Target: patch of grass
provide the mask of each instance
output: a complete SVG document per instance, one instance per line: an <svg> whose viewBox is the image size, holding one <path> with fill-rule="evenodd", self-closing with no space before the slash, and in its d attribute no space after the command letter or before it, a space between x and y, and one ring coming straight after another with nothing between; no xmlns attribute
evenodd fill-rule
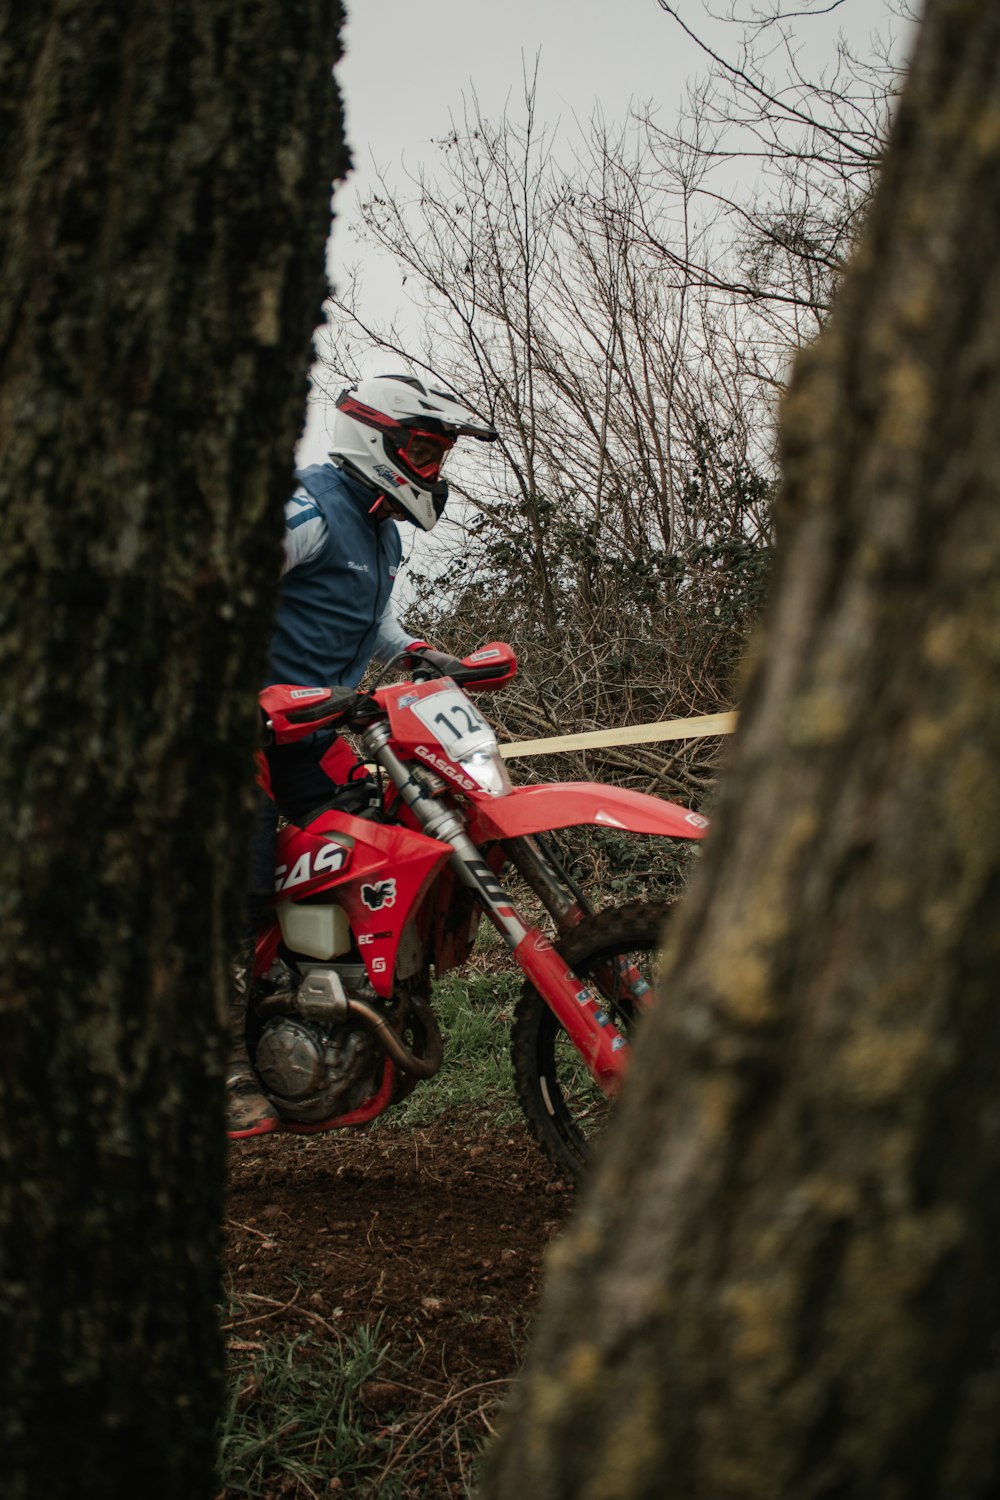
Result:
<svg viewBox="0 0 1000 1500"><path fill-rule="evenodd" d="M389 1113L393 1123L416 1126L458 1109L487 1112L500 1128L519 1118L510 1063L510 1037L512 1014L522 980L519 970L498 971L486 974L448 975L434 985L432 1003L444 1037L444 1059L441 1070L434 1078L421 1082L405 1102Z"/></svg>
<svg viewBox="0 0 1000 1500"><path fill-rule="evenodd" d="M383 1370L389 1348L380 1344L380 1328L378 1324L345 1334L327 1328L327 1333L242 1339L229 1330L227 1402L220 1424L216 1500L318 1500L333 1493L351 1495L357 1500L417 1500L426 1493L428 1474L438 1472L442 1464L455 1460L466 1497L474 1495L474 1475L483 1461L485 1440L495 1434L496 1404L509 1385L506 1379L491 1378L464 1388L431 1393L429 1406L411 1407L417 1388L399 1383L400 1367ZM523 1343L523 1334L511 1329L511 1338ZM229 1312L242 1312L237 1298Z"/></svg>
<svg viewBox="0 0 1000 1500"><path fill-rule="evenodd" d="M388 1412L375 1422L365 1403L364 1388L377 1378L386 1355L377 1324L370 1328L358 1327L333 1341L309 1333L295 1337L274 1337L260 1342L230 1338L227 1405L219 1429L219 1500L258 1500L266 1495L307 1496L330 1493L332 1475L348 1493L387 1500L405 1493L406 1473L392 1461L399 1434Z"/></svg>

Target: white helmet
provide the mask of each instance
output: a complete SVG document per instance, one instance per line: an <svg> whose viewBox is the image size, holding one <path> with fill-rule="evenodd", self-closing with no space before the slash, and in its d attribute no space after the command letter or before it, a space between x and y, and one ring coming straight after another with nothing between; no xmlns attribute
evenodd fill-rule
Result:
<svg viewBox="0 0 1000 1500"><path fill-rule="evenodd" d="M433 528L444 509L449 487L439 476L447 454L459 436L469 435L488 442L497 438L497 431L473 412L461 399L410 374L378 376L344 389L336 401L331 459L353 477L403 509L409 519L427 532Z"/></svg>

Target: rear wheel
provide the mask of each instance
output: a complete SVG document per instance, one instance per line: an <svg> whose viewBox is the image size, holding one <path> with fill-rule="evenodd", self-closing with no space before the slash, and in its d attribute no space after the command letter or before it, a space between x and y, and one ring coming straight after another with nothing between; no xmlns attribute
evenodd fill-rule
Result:
<svg viewBox="0 0 1000 1500"><path fill-rule="evenodd" d="M594 1081L559 1021L530 983L526 983L516 1007L512 1032L512 1062L518 1098L536 1141L558 1170L574 1181L580 1180L590 1160L592 1145L604 1130L613 1104ZM672 904L642 902L604 911L584 919L557 947L569 966L604 1002L604 1010L625 1035L633 1029L644 986L655 990L661 938Z"/></svg>

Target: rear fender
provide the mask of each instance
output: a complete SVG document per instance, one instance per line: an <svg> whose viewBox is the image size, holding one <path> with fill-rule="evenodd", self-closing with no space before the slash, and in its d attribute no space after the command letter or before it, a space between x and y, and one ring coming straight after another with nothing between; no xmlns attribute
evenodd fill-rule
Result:
<svg viewBox="0 0 1000 1500"><path fill-rule="evenodd" d="M671 838L702 839L710 827L707 818L666 800L624 788L586 782L570 782L517 788L502 798L477 798L469 813L469 832L477 842L526 836L565 827L588 825Z"/></svg>

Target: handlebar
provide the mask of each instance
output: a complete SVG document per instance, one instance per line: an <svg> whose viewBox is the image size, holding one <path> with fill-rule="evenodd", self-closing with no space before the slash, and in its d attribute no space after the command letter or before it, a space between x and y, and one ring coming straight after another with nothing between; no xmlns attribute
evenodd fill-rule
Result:
<svg viewBox="0 0 1000 1500"><path fill-rule="evenodd" d="M260 706L276 738L285 744L304 738L321 727L341 726L361 730L383 714L383 706L369 693L341 685L326 687L301 687L277 684L263 690L259 695ZM510 680L516 674L517 660L511 648L503 642L491 642L465 658L447 674L426 661L415 665L410 678L416 684L444 676L473 691L490 691Z"/></svg>

